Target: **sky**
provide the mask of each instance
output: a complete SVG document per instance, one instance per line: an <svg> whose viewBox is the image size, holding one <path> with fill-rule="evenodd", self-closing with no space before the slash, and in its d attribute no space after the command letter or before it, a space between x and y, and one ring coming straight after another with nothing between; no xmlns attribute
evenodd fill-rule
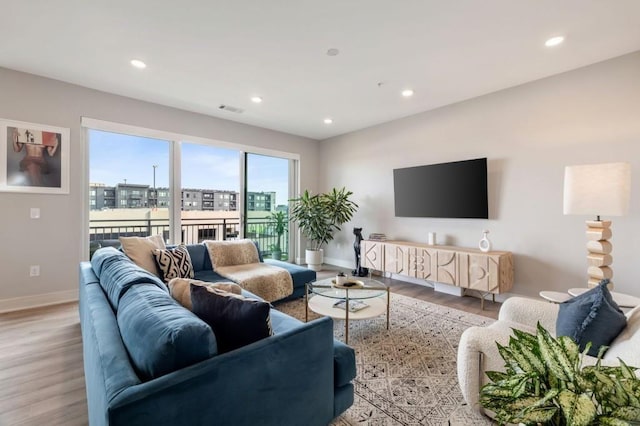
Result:
<svg viewBox="0 0 640 426"><path fill-rule="evenodd" d="M162 140L91 130L90 135L90 182L114 186L119 183L138 184L153 186L154 169L152 165L157 165L155 172L156 187L169 187L169 162L170 142ZM189 188L240 191L240 151L186 142L182 142L182 188ZM248 154L248 191L257 192L276 192L276 204L287 204L288 196L288 160L255 154Z"/></svg>

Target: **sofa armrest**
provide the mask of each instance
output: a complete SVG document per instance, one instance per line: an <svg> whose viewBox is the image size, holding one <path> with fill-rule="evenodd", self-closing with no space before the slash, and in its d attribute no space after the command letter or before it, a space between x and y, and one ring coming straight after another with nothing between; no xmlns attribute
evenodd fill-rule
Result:
<svg viewBox="0 0 640 426"><path fill-rule="evenodd" d="M519 297L511 297L504 302L499 312L499 320L512 322L522 324L529 327L536 327L537 322L540 322L542 326L555 336L556 322L559 308L557 304L534 299Z"/></svg>
<svg viewBox="0 0 640 426"><path fill-rule="evenodd" d="M110 425L149 425L202 424L213 421L217 424L254 425L259 418L264 425L289 424L327 425L333 417L334 392L333 355L333 321L326 317L311 322L228 353L213 358L142 384L130 387L113 400L110 409Z"/></svg>
<svg viewBox="0 0 640 426"><path fill-rule="evenodd" d="M512 327L517 324L502 322L497 322L487 327L471 327L464 331L459 342L457 360L457 372L459 385L463 396L468 405L475 410L480 410L479 401L480 388L489 381L485 374L486 371L504 371L504 362L498 351L496 342L506 345L512 333Z"/></svg>

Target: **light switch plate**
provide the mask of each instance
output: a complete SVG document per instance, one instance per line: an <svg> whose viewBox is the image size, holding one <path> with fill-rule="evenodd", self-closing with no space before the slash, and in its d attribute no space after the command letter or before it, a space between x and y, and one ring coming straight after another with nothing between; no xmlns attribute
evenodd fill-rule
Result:
<svg viewBox="0 0 640 426"><path fill-rule="evenodd" d="M40 217L40 208L38 208L32 207L30 210L30 218L33 219L39 219Z"/></svg>
<svg viewBox="0 0 640 426"><path fill-rule="evenodd" d="M30 271L29 273L30 277L36 277L40 275L40 266L38 265L31 265L30 267Z"/></svg>

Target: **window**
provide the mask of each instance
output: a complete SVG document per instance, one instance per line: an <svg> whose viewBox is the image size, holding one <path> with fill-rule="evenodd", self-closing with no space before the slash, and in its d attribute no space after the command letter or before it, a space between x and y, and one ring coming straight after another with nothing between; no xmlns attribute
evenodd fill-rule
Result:
<svg viewBox="0 0 640 426"><path fill-rule="evenodd" d="M288 181L283 187L279 181L282 171L285 176L294 160L246 153L247 146L232 149L213 146L214 142L191 143L178 136L163 140L138 135L170 135L163 132L117 125L83 118L83 127L88 130L89 172L89 226L89 240L112 239L122 234L135 235L163 234L169 242L195 243L204 237L221 239L238 237L243 234L251 238L248 222L262 221L254 234L264 248L279 242L284 252L288 253L287 235L279 239L270 231L265 219L268 213L259 211L254 215L245 215L246 221L242 223L239 208L249 209L249 203L244 203L245 194L263 209L265 205L274 208L276 196L286 201L289 197ZM118 221L122 222L109 231L111 236L101 231ZM120 134L97 129L124 129ZM171 182L169 178L172 166L174 171ZM138 133L137 137L125 132ZM171 204L172 199L179 205Z"/></svg>

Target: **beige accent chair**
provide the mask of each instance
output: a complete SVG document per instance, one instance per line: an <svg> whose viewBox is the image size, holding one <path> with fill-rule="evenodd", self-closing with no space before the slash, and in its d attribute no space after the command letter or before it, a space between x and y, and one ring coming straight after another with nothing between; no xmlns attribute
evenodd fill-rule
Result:
<svg viewBox="0 0 640 426"><path fill-rule="evenodd" d="M461 390L465 400L469 406L482 412L479 402L479 392L482 385L489 383L484 371L504 371L504 362L498 352L496 342L506 345L512 333L512 328L535 333L535 326L538 321L555 336L556 322L559 308L557 304L544 301L520 297L511 297L504 302L500 310L498 321L486 327L471 327L463 333L459 342L457 363L458 379ZM612 343L603 358L603 365L618 365L618 357L631 366L640 367L640 310L640 305L627 313L627 326ZM593 365L596 361L595 357L585 356L583 365Z"/></svg>

